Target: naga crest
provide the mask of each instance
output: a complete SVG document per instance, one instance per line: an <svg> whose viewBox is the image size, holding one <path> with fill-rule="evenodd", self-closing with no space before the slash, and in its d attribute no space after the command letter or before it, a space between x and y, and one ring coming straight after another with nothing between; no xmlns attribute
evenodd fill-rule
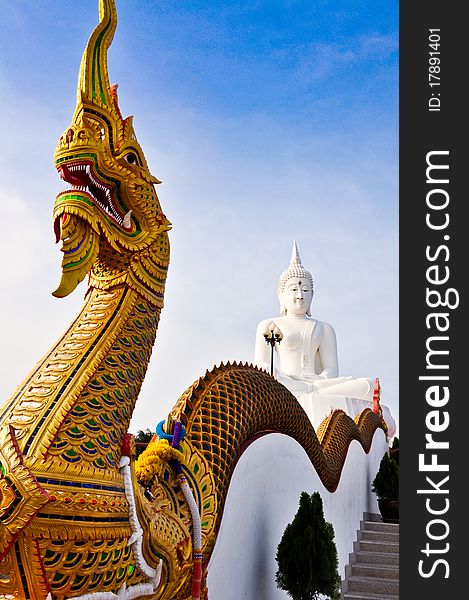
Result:
<svg viewBox="0 0 469 600"><path fill-rule="evenodd" d="M144 155L134 133L132 116L123 119L118 105L117 86L109 83L107 53L116 29L117 15L114 0L99 0L99 23L91 35L82 57L77 88L77 105L70 125L59 139L54 156L55 165L61 178L70 184L71 188L57 194L53 214L56 239L62 241L62 275L59 287L52 295L66 297L90 272L90 285L105 289L125 282L158 306L162 305L163 290L168 258L167 231L172 227L161 210L154 184L160 183L150 172Z"/></svg>

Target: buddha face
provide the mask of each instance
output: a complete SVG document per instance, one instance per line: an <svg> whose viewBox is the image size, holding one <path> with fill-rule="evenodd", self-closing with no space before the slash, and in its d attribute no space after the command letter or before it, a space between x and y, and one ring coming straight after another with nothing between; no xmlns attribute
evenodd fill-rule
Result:
<svg viewBox="0 0 469 600"><path fill-rule="evenodd" d="M313 296L313 291L310 282L307 278L297 277L292 277L286 281L283 291L279 293L279 300L284 313L287 314L299 316L310 315L310 307Z"/></svg>

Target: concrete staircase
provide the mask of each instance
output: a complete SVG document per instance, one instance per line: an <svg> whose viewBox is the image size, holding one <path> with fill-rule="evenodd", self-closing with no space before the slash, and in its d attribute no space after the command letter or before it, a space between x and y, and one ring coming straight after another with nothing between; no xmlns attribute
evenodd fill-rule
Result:
<svg viewBox="0 0 469 600"><path fill-rule="evenodd" d="M357 533L357 540L354 544L354 551L350 556L349 564L345 569L345 578L342 583L342 600L399 600L399 524L389 523L384 523L379 514L365 513L360 529Z"/></svg>

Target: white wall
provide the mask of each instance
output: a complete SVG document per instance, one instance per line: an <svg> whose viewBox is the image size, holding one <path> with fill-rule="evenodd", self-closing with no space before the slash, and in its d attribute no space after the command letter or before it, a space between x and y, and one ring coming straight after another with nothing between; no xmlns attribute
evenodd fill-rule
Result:
<svg viewBox="0 0 469 600"><path fill-rule="evenodd" d="M375 496L371 491L371 483L388 446L384 433L379 429L375 434L370 452L367 456L357 441L351 443L338 488L333 494L326 491L303 449L293 440L283 435L273 434L260 439L250 446L244 454L236 467L229 491L218 539L209 565L208 584L210 600L274 600L287 598L287 593L277 589L275 581L277 566L275 559L276 550L286 526L294 517L297 511L301 492L319 491L323 500L325 518L333 524L339 560L339 575L343 578L363 512L379 512Z"/></svg>

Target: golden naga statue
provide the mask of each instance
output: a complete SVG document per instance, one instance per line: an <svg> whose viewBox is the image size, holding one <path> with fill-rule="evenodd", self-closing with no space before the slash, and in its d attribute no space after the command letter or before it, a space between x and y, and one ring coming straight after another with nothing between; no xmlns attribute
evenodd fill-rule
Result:
<svg viewBox="0 0 469 600"><path fill-rule="evenodd" d="M71 123L59 140L55 155L56 169L71 188L57 195L53 213L56 236L62 243L62 277L54 296L67 296L89 273L89 288L80 312L64 334L0 408L0 598L34 600L95 600L141 598L181 600L207 598L206 569L217 537L231 475L242 452L256 437L276 431L295 438L305 449L327 490L336 489L351 439L358 439L367 453L376 428L387 429L380 416L367 409L353 420L340 411L333 412L315 432L302 408L290 392L266 372L247 365L222 365L193 384L181 397L136 465L133 440L127 431L152 350L161 309L169 259L168 231L171 225L162 212L147 163L134 133L131 117L123 118L118 107L116 87L109 84L106 55L117 24L115 0L99 0L99 22L85 49L79 74L77 106Z"/></svg>

